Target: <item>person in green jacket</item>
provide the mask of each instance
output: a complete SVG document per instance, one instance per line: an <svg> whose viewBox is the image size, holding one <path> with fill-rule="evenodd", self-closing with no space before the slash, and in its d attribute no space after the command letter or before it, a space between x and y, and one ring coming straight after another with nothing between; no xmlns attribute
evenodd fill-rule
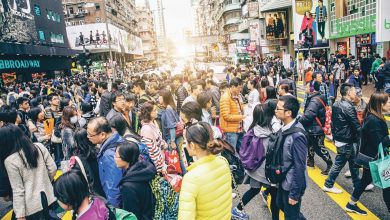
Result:
<svg viewBox="0 0 390 220"><path fill-rule="evenodd" d="M380 58L379 54L376 54L375 56L375 60L372 65L370 73L372 75L374 75L380 66L382 62L381 58Z"/></svg>

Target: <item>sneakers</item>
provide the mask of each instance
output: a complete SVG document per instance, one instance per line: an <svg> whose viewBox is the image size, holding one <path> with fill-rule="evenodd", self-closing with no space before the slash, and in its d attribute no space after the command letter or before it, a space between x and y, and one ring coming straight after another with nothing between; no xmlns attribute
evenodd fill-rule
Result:
<svg viewBox="0 0 390 220"><path fill-rule="evenodd" d="M263 192L265 191L260 191L260 194L261 198L265 205L266 207L268 205L267 200L268 196Z"/></svg>
<svg viewBox="0 0 390 220"><path fill-rule="evenodd" d="M323 187L323 191L331 193L340 194L343 192L343 191L335 187L329 188L325 186Z"/></svg>
<svg viewBox="0 0 390 220"><path fill-rule="evenodd" d="M373 184L369 184L365 189L365 191L371 191L374 187L374 185Z"/></svg>
<svg viewBox="0 0 390 220"><path fill-rule="evenodd" d="M349 212L356 213L360 215L367 215L367 212L361 209L356 205L358 204L353 205L349 203L347 203L346 207L346 211Z"/></svg>
<svg viewBox="0 0 390 220"><path fill-rule="evenodd" d="M351 177L351 173L349 169L348 171L346 171L344 175L346 178L350 178Z"/></svg>
<svg viewBox="0 0 390 220"><path fill-rule="evenodd" d="M237 220L248 220L249 218L249 216L245 213L241 211L236 207L232 209L232 219Z"/></svg>
<svg viewBox="0 0 390 220"><path fill-rule="evenodd" d="M314 160L308 159L307 162L307 166L313 168L314 168Z"/></svg>

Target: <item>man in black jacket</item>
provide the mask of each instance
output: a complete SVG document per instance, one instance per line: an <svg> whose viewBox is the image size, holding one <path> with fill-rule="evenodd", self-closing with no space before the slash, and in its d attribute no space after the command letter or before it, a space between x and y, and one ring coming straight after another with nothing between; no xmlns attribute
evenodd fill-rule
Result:
<svg viewBox="0 0 390 220"><path fill-rule="evenodd" d="M183 76L181 75L176 75L173 79L174 84L177 89L175 93L175 94L177 98L177 102L176 106L177 108L177 112L180 112L181 106L182 106L185 99L187 98L188 94L188 93L183 84Z"/></svg>
<svg viewBox="0 0 390 220"><path fill-rule="evenodd" d="M108 87L107 82L103 82L103 81L99 83L98 87L98 91L100 94L101 95L99 109L99 115L103 117L106 117L111 108L110 101L111 103L111 94L107 89Z"/></svg>
<svg viewBox="0 0 390 220"><path fill-rule="evenodd" d="M367 85L368 81L368 75L370 72L372 64L371 60L366 55L366 53L363 53L363 57L360 62L361 66L361 69L363 77L364 85Z"/></svg>
<svg viewBox="0 0 390 220"><path fill-rule="evenodd" d="M335 102L332 108L332 133L337 149L337 154L334 165L333 165L323 188L324 191L334 193L342 193L342 190L335 188L334 185L336 179L344 166L348 161L354 187L357 187L360 183L359 174L359 170L354 166L355 162L356 154L357 140L359 140L359 135L361 130L361 126L358 120L356 111L352 102L356 99L356 90L354 86L347 83L341 85L340 92L342 96L341 100Z"/></svg>
<svg viewBox="0 0 390 220"><path fill-rule="evenodd" d="M314 157L315 153L323 159L327 164L327 169L320 173L327 176L333 163L329 153L327 149L325 148L324 143L325 134L322 128L325 124L326 110L325 108L326 102L325 96L320 93L320 88L321 82L315 81L313 85L314 92L310 95L307 99L303 116L300 119L301 124L306 128L306 130L309 134L309 145L308 155L307 166L314 167Z"/></svg>

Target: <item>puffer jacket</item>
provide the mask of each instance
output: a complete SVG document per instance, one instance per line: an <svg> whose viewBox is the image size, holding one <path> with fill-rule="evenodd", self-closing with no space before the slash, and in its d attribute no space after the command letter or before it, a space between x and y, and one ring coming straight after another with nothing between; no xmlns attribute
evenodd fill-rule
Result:
<svg viewBox="0 0 390 220"><path fill-rule="evenodd" d="M188 95L188 93L186 89L185 90L184 86L180 86L176 91L175 94L177 98L177 112L181 112L180 111L182 104Z"/></svg>
<svg viewBox="0 0 390 220"><path fill-rule="evenodd" d="M312 135L323 135L324 133L321 127L318 123L316 119L317 116L320 120L322 126L324 126L325 122L325 112L326 112L325 108L319 99L321 99L326 105L325 97L326 96L322 95L318 92L308 96L308 97L306 101L304 113L303 115L300 119L300 123L304 126L307 132Z"/></svg>
<svg viewBox="0 0 390 220"><path fill-rule="evenodd" d="M188 168L188 172L183 179L179 202L179 214L178 219L181 220L194 220L192 219L203 220L208 219L212 220L216 219L221 220L231 220L232 198L232 187L231 182L232 180L228 163L225 159L214 155L209 155L198 160L190 166Z"/></svg>
<svg viewBox="0 0 390 220"><path fill-rule="evenodd" d="M225 132L231 132L233 133L238 132L241 121L244 119L244 115L243 106L240 100L236 99L233 98L229 90L225 92L221 98L220 103L220 125L221 129ZM238 107L240 104L240 108ZM241 109L241 114L240 112Z"/></svg>
<svg viewBox="0 0 390 220"><path fill-rule="evenodd" d="M333 137L335 141L346 143L352 143L357 142L361 130L361 126L358 120L357 115L355 108L352 103L344 98L339 101L335 102L332 108L332 123L331 128Z"/></svg>

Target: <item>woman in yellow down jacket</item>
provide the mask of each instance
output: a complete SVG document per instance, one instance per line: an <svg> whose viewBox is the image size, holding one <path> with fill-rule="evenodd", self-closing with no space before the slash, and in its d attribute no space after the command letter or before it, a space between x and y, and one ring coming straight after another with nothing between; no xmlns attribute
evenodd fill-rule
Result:
<svg viewBox="0 0 390 220"><path fill-rule="evenodd" d="M213 133L211 126L203 121L192 125L185 130L184 136L186 140L188 153L192 156L196 156L196 160L192 165L187 168L188 172L183 179L179 203L179 220L191 220L195 219L199 220L208 219L231 220L232 198L232 189L231 184L232 180L228 163L224 158L216 155L222 151L223 147L217 140L214 140Z"/></svg>

